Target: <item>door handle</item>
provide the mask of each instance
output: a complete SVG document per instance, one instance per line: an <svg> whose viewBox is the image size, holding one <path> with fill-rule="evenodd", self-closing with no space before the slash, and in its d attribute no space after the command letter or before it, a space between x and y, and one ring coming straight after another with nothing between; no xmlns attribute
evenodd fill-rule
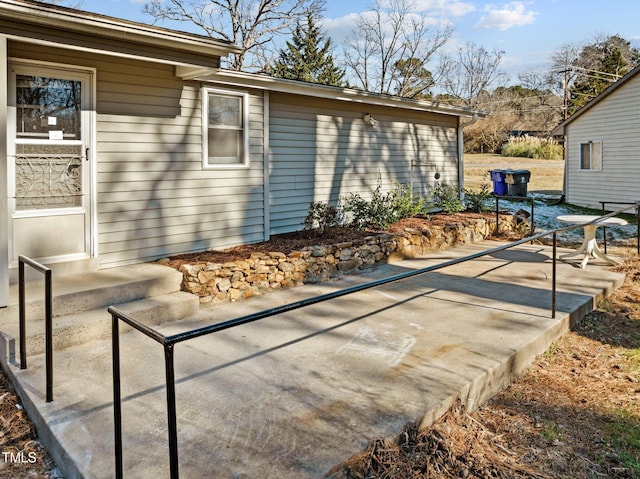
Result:
<svg viewBox="0 0 640 479"><path fill-rule="evenodd" d="M85 150L85 161L89 161L89 149L88 146Z"/></svg>

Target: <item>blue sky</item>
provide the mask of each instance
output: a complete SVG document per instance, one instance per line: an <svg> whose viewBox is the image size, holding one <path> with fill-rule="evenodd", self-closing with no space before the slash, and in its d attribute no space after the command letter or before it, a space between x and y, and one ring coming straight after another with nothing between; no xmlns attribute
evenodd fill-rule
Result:
<svg viewBox="0 0 640 479"><path fill-rule="evenodd" d="M633 46L640 48L640 2L636 0L537 0L511 1L456 0L414 0L417 11L426 11L436 22L447 22L455 28L455 33L447 48L452 49L466 42L473 42L490 50L496 49L506 51L501 68L512 75L543 69L550 60L552 52L567 44L591 43L596 35L618 34L632 42ZM325 33L338 45L356 21L358 13L366 11L371 4L370 0L327 0L327 8L325 12ZM150 24L151 18L140 12L146 0L82 0L81 9ZM158 25L189 31L187 25Z"/></svg>

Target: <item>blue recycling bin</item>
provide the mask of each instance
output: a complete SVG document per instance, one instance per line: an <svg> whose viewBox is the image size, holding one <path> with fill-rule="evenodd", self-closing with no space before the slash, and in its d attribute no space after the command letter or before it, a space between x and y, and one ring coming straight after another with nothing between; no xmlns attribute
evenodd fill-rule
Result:
<svg viewBox="0 0 640 479"><path fill-rule="evenodd" d="M493 183L493 194L497 196L504 196L508 194L508 185L506 181L507 170L501 169L496 169L492 170L489 170L490 176Z"/></svg>

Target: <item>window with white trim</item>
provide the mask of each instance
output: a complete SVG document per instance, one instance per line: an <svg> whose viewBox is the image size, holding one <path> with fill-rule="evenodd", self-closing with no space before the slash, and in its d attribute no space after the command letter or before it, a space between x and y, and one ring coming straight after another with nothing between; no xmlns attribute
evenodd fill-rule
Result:
<svg viewBox="0 0 640 479"><path fill-rule="evenodd" d="M221 168L235 168L248 166L248 95L244 94L205 88L203 96L204 100L203 137L203 165L204 169Z"/></svg>
<svg viewBox="0 0 640 479"><path fill-rule="evenodd" d="M580 144L580 170L602 170L602 141L590 141L581 143Z"/></svg>

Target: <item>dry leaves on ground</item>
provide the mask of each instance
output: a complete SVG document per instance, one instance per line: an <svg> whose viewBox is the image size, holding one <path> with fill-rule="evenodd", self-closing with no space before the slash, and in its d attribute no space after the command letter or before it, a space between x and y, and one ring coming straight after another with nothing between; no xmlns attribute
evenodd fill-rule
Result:
<svg viewBox="0 0 640 479"><path fill-rule="evenodd" d="M53 464L46 450L38 440L35 428L27 416L2 370L0 368L0 478L22 479L51 478L56 476Z"/></svg>

